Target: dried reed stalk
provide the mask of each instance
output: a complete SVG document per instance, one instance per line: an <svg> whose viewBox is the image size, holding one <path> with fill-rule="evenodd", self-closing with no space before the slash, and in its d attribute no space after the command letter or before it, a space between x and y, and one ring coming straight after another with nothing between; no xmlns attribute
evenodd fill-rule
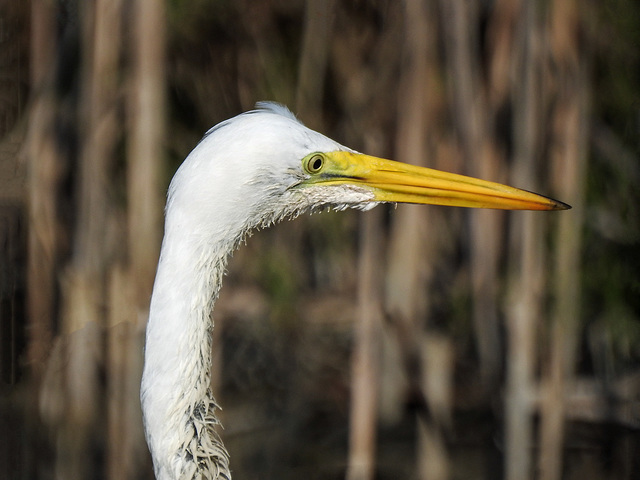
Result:
<svg viewBox="0 0 640 480"><path fill-rule="evenodd" d="M497 112L504 100L504 93L492 89L493 81L498 85L505 83L508 72L503 68L492 68L488 86L483 86L479 60L478 40L473 34L475 26L479 23L477 8L474 3L460 0L441 0L448 68L451 73L450 77L453 111L468 174L482 178L499 179L504 162L496 144L493 127ZM502 347L499 340L498 293L497 285L499 256L502 249L501 227L504 216L503 212L487 210L474 210L469 213L471 225L470 255L472 286L474 336L480 361L480 372L487 390L496 382L499 374L502 356ZM495 36L504 36L510 20L505 3L500 1L493 14L490 35L495 31ZM500 47L490 51L490 65L503 65L505 53L503 44L494 44Z"/></svg>
<svg viewBox="0 0 640 480"><path fill-rule="evenodd" d="M349 453L346 479L351 480L369 480L374 479L376 451L376 429L381 329L382 330L381 288L379 272L381 268L381 211L375 210L361 216L361 233L358 284L358 315L355 327L351 368L352 382L350 417Z"/></svg>
<svg viewBox="0 0 640 480"><path fill-rule="evenodd" d="M321 107L323 97L324 83L327 67L333 22L335 0L307 0L305 4L305 26L299 68L296 95L296 111L300 117L305 119L310 128L318 129L322 126Z"/></svg>
<svg viewBox="0 0 640 480"><path fill-rule="evenodd" d="M427 402L430 415L429 421L424 418L418 421L418 477L422 480L445 480L451 477L451 464L445 440L447 431L452 425L453 406L454 350L451 340L441 335L424 333L421 344L421 377L420 386Z"/></svg>
<svg viewBox="0 0 640 480"><path fill-rule="evenodd" d="M554 294L555 304L552 320L550 358L544 371L543 384L545 388L541 396L540 454L538 460L541 480L557 480L562 479L565 425L568 410L567 399L570 392L574 390L575 358L580 329L579 325L581 233L584 220L585 202L584 198L588 136L588 83L584 57L580 52L578 29L578 5L574 0L554 4L551 10L550 41L550 53L557 72L557 101L553 114L551 159L558 167L551 172L557 177L552 180L564 197L574 207L570 213L559 218L555 237L557 249L554 261Z"/></svg>
<svg viewBox="0 0 640 480"><path fill-rule="evenodd" d="M127 153L127 194L128 266L111 266L109 305L110 320L108 341L109 434L107 470L108 478L138 478L149 462L144 436L139 399L139 387L143 364L141 355L150 297L158 259L161 235L162 201L160 178L163 156L163 142L165 131L165 23L163 2L158 0L136 0L132 25L133 32L131 50L134 65L129 93L129 137Z"/></svg>
<svg viewBox="0 0 640 480"><path fill-rule="evenodd" d="M526 479L532 476L532 435L534 406L533 401L537 387L535 376L537 345L537 329L541 316L540 308L544 292L544 250L542 218L534 212L520 212L514 219L510 250L509 304L507 310L507 370L505 404L505 475L507 479ZM513 135L514 139L514 166L511 181L516 185L535 190L536 186L536 165L540 152L539 137L541 92L540 77L540 32L537 2L525 2L519 21L515 54L516 68L512 86L514 113Z"/></svg>
<svg viewBox="0 0 640 480"><path fill-rule="evenodd" d="M51 347L56 316L55 303L57 286L56 279L56 267L58 252L57 195L61 162L55 139L55 105L52 74L57 43L55 22L56 12L51 2L44 0L32 1L31 10L31 85L34 92L27 141L28 182L27 186L28 232L27 296L28 334L29 339L27 357L36 381L42 376L45 363Z"/></svg>
<svg viewBox="0 0 640 480"><path fill-rule="evenodd" d="M79 18L82 28L82 51L80 131L82 140L79 164L77 211L77 222L75 226L72 261L64 273L62 288L62 336L68 338L68 361L65 372L64 394L66 398L64 420L58 432L56 470L59 478L89 478L90 474L93 443L96 433L104 429L103 423L105 404L99 373L104 361L104 330L106 326L105 305L108 265L115 246L109 243L109 228L113 219L111 181L115 150L120 133L118 114L119 77L122 1L98 0L94 3L84 3L79 8Z"/></svg>

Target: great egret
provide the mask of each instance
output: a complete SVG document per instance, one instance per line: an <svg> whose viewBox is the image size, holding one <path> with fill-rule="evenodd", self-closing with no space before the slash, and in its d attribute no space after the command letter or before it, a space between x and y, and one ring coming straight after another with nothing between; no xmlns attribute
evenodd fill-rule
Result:
<svg viewBox="0 0 640 480"><path fill-rule="evenodd" d="M260 103L255 110L238 115L211 128L178 169L169 187L166 209L165 231L154 285L146 334L145 360L141 388L141 397L147 442L153 459L157 479L230 479L229 456L217 433L216 403L210 389L212 306L218 294L228 257L251 229L267 226L310 210L332 208L340 210L351 207L366 210L382 202L398 202L506 209L556 210L570 208L565 204L533 193L486 181L400 163L360 154L304 126L286 107L272 103Z"/></svg>

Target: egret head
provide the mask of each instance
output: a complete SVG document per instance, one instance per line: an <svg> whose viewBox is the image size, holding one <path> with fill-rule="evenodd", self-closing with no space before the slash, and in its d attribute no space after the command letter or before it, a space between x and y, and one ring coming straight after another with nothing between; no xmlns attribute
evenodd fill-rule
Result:
<svg viewBox="0 0 640 480"><path fill-rule="evenodd" d="M505 209L555 210L569 208L565 204L536 194L491 182L382 159L358 153L304 126L285 107L271 103L261 103L256 110L239 115L212 128L180 167L171 184L167 210L177 209L182 213L166 218L179 222L179 227L208 234L211 228L224 228L229 235L268 225L285 217L293 217L306 210L324 208L344 209L349 207L367 209L381 202L397 202Z"/></svg>

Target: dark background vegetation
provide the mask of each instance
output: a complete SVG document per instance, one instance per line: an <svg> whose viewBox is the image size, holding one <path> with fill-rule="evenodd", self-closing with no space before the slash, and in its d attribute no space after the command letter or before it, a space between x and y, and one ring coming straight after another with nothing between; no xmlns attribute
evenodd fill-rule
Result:
<svg viewBox="0 0 640 480"><path fill-rule="evenodd" d="M359 151L503 182L547 194L573 205L570 211L549 213L468 211L438 207L384 206L367 213L345 212L306 216L253 235L233 257L215 315L214 391L223 408L224 439L231 453L234 479L351 479L537 478L640 479L640 121L640 3L634 0L548 1L502 0L271 0L265 1L161 0L1 0L0 13L0 478L153 478L142 430L138 398L144 327L162 229L163 195L173 172L209 127L266 99L286 104L309 126Z"/></svg>

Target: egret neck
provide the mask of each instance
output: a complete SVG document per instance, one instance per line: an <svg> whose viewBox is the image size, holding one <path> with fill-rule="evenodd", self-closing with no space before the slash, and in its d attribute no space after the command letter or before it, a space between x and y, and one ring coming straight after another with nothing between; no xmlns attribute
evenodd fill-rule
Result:
<svg viewBox="0 0 640 480"><path fill-rule="evenodd" d="M228 249L220 250L217 246L227 243L224 239L208 238L189 234L184 225L170 223L172 218L180 217L167 215L167 222L151 303L145 351L145 360L142 390L142 402L148 443L155 456L155 471L157 479L198 478L231 478L229 471L229 456L214 428L219 424L215 414L218 407L210 389L211 352L211 336L213 323L210 317L213 303L217 297L227 259Z"/></svg>

